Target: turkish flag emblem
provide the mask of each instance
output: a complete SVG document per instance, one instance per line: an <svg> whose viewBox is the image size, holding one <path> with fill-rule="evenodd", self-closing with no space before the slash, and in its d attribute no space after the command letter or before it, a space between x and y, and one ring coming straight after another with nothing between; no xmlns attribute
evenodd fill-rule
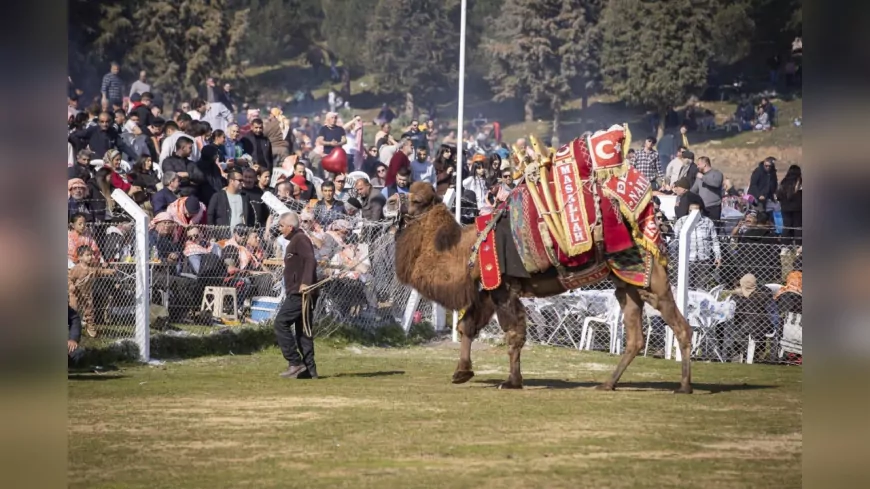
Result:
<svg viewBox="0 0 870 489"><path fill-rule="evenodd" d="M618 167L622 165L622 144L625 138L624 129L622 126L615 125L606 131L599 131L588 137L587 142L593 164L593 170Z"/></svg>

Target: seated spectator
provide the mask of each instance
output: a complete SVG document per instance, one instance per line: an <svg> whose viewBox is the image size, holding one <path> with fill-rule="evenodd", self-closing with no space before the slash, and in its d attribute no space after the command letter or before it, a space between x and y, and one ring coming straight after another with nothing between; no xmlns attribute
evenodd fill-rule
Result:
<svg viewBox="0 0 870 489"><path fill-rule="evenodd" d="M174 221L179 226L176 230L176 240L180 240L183 235L183 229L191 225L200 225L207 224L207 215L206 206L199 201L195 196L191 195L186 197L181 197L167 206L166 212Z"/></svg>
<svg viewBox="0 0 870 489"><path fill-rule="evenodd" d="M217 264L220 262L221 250L219 246L208 241L198 226L191 226L186 229L183 251L184 259L182 267L182 273L186 273L194 275L199 278L219 279L223 277L223 272L215 274L209 272L213 270L222 268Z"/></svg>
<svg viewBox="0 0 870 489"><path fill-rule="evenodd" d="M195 164L190 158L194 147L192 138L181 136L174 141L175 149L172 155L164 159L162 163L162 170L164 173L170 171L174 172L180 179L178 194L184 197L194 194L196 190L196 183L191 179L195 172ZM170 142L170 140L165 140L164 146Z"/></svg>
<svg viewBox="0 0 870 489"><path fill-rule="evenodd" d="M756 110L756 116L753 127L755 131L766 131L771 129L771 124L768 113L764 109L761 105Z"/></svg>
<svg viewBox="0 0 870 489"><path fill-rule="evenodd" d="M91 229L87 226L86 215L76 213L70 218L68 234L68 259L71 264L75 264L79 262L78 250L83 246L89 247L93 252L96 261L101 263L102 259L100 250L92 234Z"/></svg>
<svg viewBox="0 0 870 489"><path fill-rule="evenodd" d="M81 214L85 216L86 222L91 223L105 220L105 204L100 205L100 200L88 200L88 188L84 181L78 178L75 178L68 181L68 219L77 214Z"/></svg>
<svg viewBox="0 0 870 489"><path fill-rule="evenodd" d="M112 149L106 152L103 161L103 168L107 168L111 170L110 183L113 189L118 188L132 196L136 192L141 191L141 188L132 185L126 176L119 173L123 171L121 154L116 150Z"/></svg>
<svg viewBox="0 0 870 489"><path fill-rule="evenodd" d="M175 172L169 171L164 173L162 178L163 188L153 195L151 199L152 212L156 215L165 211L170 204L178 199L177 193L180 183L180 179Z"/></svg>
<svg viewBox="0 0 870 489"><path fill-rule="evenodd" d="M156 215L150 222L149 241L152 246L152 260L168 261L171 257L173 261L178 261L182 247L177 238L176 228L178 227L175 221L169 213L164 212Z"/></svg>
<svg viewBox="0 0 870 489"><path fill-rule="evenodd" d="M120 262L135 258L135 235L133 231L134 221L130 216L124 215L120 215L107 222L108 226L105 231L105 237L102 242L101 249L102 255L107 262Z"/></svg>
<svg viewBox="0 0 870 489"><path fill-rule="evenodd" d="M93 178L96 171L90 163L90 161L94 153L88 149L84 149L77 152L74 164L68 168L68 179L78 178L87 183Z"/></svg>
<svg viewBox="0 0 870 489"><path fill-rule="evenodd" d="M341 174L339 175L335 175L332 181L335 186L335 200L342 202L346 202L350 195L349 191L346 187L346 175Z"/></svg>
<svg viewBox="0 0 870 489"><path fill-rule="evenodd" d="M789 273L786 278L785 284L774 296L782 322L782 337L789 340L794 341L802 338L802 271L796 270ZM789 353L787 358L799 364L802 363L801 355Z"/></svg>
<svg viewBox="0 0 870 489"><path fill-rule="evenodd" d="M376 146L372 146L367 149L365 158L363 161L361 170L367 174L371 178L377 177L376 170L381 163L378 157L378 149Z"/></svg>
<svg viewBox="0 0 870 489"><path fill-rule="evenodd" d="M375 173L374 177L370 178L370 182L374 188L382 192L385 187L385 178L387 171L386 165L379 163L376 167Z"/></svg>
<svg viewBox="0 0 870 489"><path fill-rule="evenodd" d="M131 195L135 202L144 208L145 210L152 211L150 201L152 196L158 192L158 185L160 181L153 167L153 163L150 155L141 156L133 166L130 173L127 175L131 183L142 190Z"/></svg>
<svg viewBox="0 0 870 489"><path fill-rule="evenodd" d="M235 248L239 257L237 266L243 270L262 270L261 261L247 248L248 234L249 229L243 224L238 224L233 228L232 237L223 244L224 251L229 248Z"/></svg>
<svg viewBox="0 0 870 489"><path fill-rule="evenodd" d="M388 198L396 194L405 194L409 193L409 188L412 180L411 175L412 173L410 169L404 167L399 169L395 179L395 183L386 187L384 190L384 197Z"/></svg>
<svg viewBox="0 0 870 489"><path fill-rule="evenodd" d="M106 277L114 275L116 271L112 269L101 268L97 266L97 256L89 245L82 245L77 248L76 253L78 260L75 266L68 271L68 279L69 306L76 310L83 319L83 323L89 336L96 337L98 333L96 326L97 318L94 302L94 285L99 277ZM100 288L105 291L105 287ZM100 307L100 311L105 310Z"/></svg>
<svg viewBox="0 0 870 489"><path fill-rule="evenodd" d="M749 336L760 345L766 340L765 336L774 332L776 327L779 323L779 316L773 294L770 289L764 286L758 286L756 277L751 274L746 274L740 279L738 288L731 297L735 303L735 309L732 326L734 342L731 354L732 359L736 361L740 357L746 357ZM779 350L774 345L770 345L769 351ZM758 358L758 346L755 354Z"/></svg>

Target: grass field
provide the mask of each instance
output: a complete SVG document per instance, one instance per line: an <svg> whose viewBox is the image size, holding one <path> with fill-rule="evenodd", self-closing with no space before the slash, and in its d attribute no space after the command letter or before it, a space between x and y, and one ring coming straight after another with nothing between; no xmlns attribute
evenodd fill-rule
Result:
<svg viewBox="0 0 870 489"><path fill-rule="evenodd" d="M453 344L391 349L352 346L339 348L318 344L319 380L283 380L276 375L287 366L275 348L250 356L213 357L169 363L159 367L133 367L106 374L69 375L69 487L80 488L413 488L645 488L678 487L733 488L758 487L792 488L801 486L802 440L802 369L795 367L695 363L695 395L673 395L680 369L675 362L639 357L627 372L621 389L610 393L590 389L609 374L617 357L534 345L524 351L525 391L498 391L493 385L506 377L506 348L479 344L474 354L477 377L463 386L448 383L458 352Z"/></svg>

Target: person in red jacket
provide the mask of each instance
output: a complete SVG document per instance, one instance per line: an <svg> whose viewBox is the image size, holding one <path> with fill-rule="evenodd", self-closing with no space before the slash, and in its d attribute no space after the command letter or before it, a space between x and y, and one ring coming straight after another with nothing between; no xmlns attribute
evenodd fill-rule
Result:
<svg viewBox="0 0 870 489"><path fill-rule="evenodd" d="M400 150L395 153L390 160L386 177L385 178L385 186L388 187L395 183L397 174L401 168L407 168L410 172L411 164L409 157L414 152L413 141L409 138L404 138L399 142Z"/></svg>

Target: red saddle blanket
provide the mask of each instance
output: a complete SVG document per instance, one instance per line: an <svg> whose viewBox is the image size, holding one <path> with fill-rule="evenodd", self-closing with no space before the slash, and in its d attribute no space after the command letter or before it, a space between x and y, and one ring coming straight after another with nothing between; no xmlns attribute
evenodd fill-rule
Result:
<svg viewBox="0 0 870 489"><path fill-rule="evenodd" d="M623 171L617 171L593 185L592 161L585 141L576 139L558 149L554 156L549 184L551 194L557 202L558 213L550 213L553 218L560 219L566 236L567 249L562 250L546 225L541 211L534 203L526 184L519 185L512 193L508 202L513 240L526 271L530 273L539 273L557 264L566 267L582 266L595 259L593 228L600 213L604 253L609 256L618 256L638 246L648 253L650 259L667 256L661 252L662 241L654 218L650 182L639 172L628 165ZM544 199L542 184L537 182L539 196ZM629 282L637 283L641 278L634 274Z"/></svg>

